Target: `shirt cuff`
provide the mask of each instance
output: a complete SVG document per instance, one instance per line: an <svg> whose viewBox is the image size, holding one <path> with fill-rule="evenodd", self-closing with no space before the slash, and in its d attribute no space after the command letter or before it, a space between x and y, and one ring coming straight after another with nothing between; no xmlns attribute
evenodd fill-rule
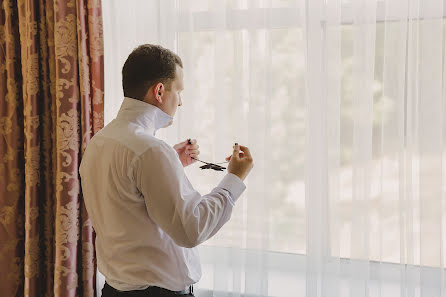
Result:
<svg viewBox="0 0 446 297"><path fill-rule="evenodd" d="M226 190L231 194L232 202L235 203L244 191L246 188L246 186L241 179L237 176L231 173L227 173L218 185L218 187L222 188Z"/></svg>

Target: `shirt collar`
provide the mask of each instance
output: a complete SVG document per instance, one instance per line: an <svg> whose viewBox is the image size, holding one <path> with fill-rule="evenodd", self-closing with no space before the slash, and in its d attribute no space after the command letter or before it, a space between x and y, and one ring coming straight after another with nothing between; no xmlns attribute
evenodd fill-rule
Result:
<svg viewBox="0 0 446 297"><path fill-rule="evenodd" d="M158 129L166 127L173 121L173 117L169 115L157 107L151 104L135 99L129 97L125 97L120 109L116 118L119 119L124 119L143 127L146 131L150 133L154 136Z"/></svg>

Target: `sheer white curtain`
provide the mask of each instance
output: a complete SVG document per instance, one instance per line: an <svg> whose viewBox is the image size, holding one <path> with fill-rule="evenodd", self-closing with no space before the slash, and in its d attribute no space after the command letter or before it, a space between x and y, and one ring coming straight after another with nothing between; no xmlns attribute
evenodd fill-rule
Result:
<svg viewBox="0 0 446 297"><path fill-rule="evenodd" d="M219 162L231 153L233 143L237 142L250 147L255 161L254 170L246 181L247 190L237 203L230 222L213 238L200 247L204 277L195 287L197 296L390 296L445 296L444 249L446 206L444 202L446 179L443 163L445 134L444 82L445 6L442 0L244 0L109 0L103 2L105 54L105 123L115 117L122 100L121 69L128 54L139 44L150 43L160 44L177 52L183 58L186 89L173 126L160 131L159 136L172 145L190 137L198 139L202 159ZM222 178L222 173L202 171L193 165L185 170L194 185L202 194L208 193Z"/></svg>

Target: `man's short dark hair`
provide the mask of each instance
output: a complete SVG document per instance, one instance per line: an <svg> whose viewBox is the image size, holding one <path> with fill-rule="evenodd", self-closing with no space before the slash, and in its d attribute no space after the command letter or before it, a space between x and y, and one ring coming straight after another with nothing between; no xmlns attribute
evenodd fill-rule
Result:
<svg viewBox="0 0 446 297"><path fill-rule="evenodd" d="M170 82L175 79L176 65L183 67L180 57L171 51L158 45L147 44L143 44L134 49L127 59L122 69L122 77L124 96L140 100L144 99L145 95L150 87L160 82L166 85L167 90L170 88Z"/></svg>

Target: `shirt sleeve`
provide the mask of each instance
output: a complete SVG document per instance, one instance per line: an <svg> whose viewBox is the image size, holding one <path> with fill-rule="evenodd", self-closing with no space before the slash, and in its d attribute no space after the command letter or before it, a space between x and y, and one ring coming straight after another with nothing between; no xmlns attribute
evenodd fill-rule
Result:
<svg viewBox="0 0 446 297"><path fill-rule="evenodd" d="M166 143L161 143L161 145L150 148L139 157L135 165L134 176L138 190L142 193L146 206L149 215L160 228L165 232L180 246L191 248L196 246L213 236L230 218L234 204L246 188L242 180L229 172L210 193L203 196L197 191L193 187L185 174L184 169L175 150Z"/></svg>

